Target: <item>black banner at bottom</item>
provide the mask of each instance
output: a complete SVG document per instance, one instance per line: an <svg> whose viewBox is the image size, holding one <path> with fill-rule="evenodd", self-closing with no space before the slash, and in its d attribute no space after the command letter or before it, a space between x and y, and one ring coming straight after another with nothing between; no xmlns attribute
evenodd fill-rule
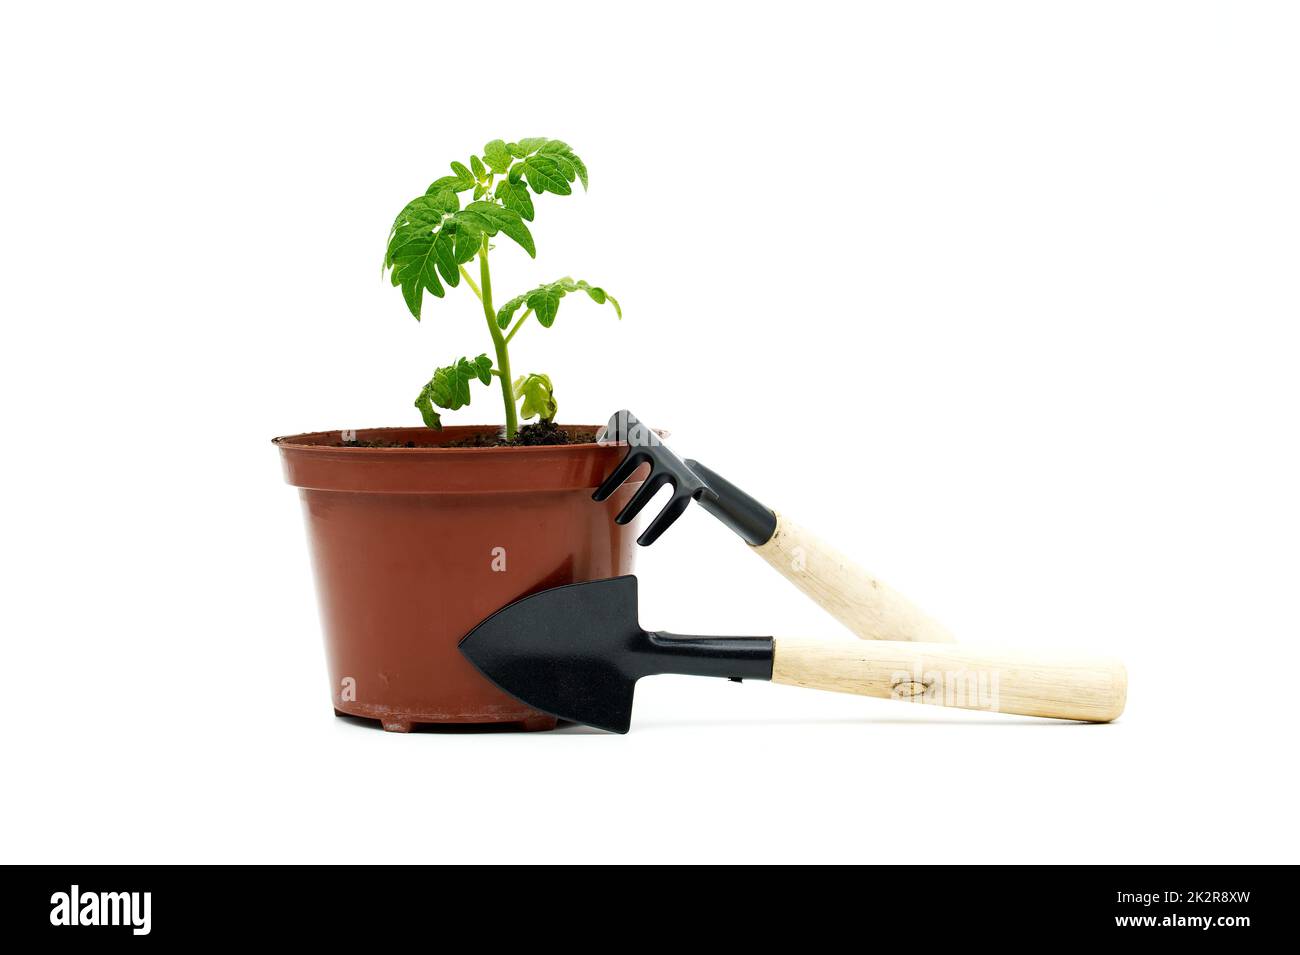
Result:
<svg viewBox="0 0 1300 955"><path fill-rule="evenodd" d="M1287 928L1291 920L1281 912L1286 869L1245 867L957 867L914 865L818 876L731 868L724 874L661 873L648 866L592 879L554 867L478 869L443 867L8 867L3 895L5 935L102 944L146 945L155 940L212 942L276 938L344 944L407 939L445 945L448 933L487 932L490 945L617 945L618 929L626 924L626 945L682 944L683 938L719 934L763 941L767 932L792 933L814 946L842 936L864 944L929 945L987 945L1019 940L1071 941L1101 937L1174 945L1237 944Z"/></svg>

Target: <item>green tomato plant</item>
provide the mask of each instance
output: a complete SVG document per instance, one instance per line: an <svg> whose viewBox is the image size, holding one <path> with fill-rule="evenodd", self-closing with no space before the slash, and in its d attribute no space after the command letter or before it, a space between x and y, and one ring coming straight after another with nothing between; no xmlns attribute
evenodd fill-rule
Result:
<svg viewBox="0 0 1300 955"><path fill-rule="evenodd" d="M512 378L509 346L532 314L543 328L551 328L565 294L581 291L598 304L610 303L621 320L620 304L601 287L567 277L538 286L495 307L489 259L493 236L505 235L535 259L536 250L528 224L536 215L532 194L570 195L575 179L586 190L589 178L585 164L565 142L544 138L526 138L513 143L498 139L485 144L482 155L471 155L469 163L451 162L451 174L435 180L424 194L406 204L390 229L384 263L394 286L400 286L409 311L420 321L425 291L440 299L463 280L482 307L495 354L495 365L485 352L474 359L463 357L436 370L415 401L427 427L441 428L439 409L456 410L469 404L473 380L489 386L494 376L499 380L505 412L505 438L514 439L520 417L552 421L558 408L549 376L535 373ZM466 266L478 259L478 283ZM473 194L463 206L460 193Z"/></svg>

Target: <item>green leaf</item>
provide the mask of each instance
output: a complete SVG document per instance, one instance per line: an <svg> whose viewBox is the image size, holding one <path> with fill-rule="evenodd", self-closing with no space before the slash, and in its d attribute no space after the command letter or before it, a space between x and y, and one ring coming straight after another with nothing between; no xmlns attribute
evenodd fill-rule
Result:
<svg viewBox="0 0 1300 955"><path fill-rule="evenodd" d="M523 175L535 193L551 192L560 195L566 195L571 193L570 181L576 176L576 170L570 163L567 172L559 165L554 157L536 154L521 161Z"/></svg>
<svg viewBox="0 0 1300 955"><path fill-rule="evenodd" d="M539 149L539 154L548 155L557 160L562 160L567 164L564 168L572 168L581 182L584 190L588 188L588 173L585 165L567 144L558 140L550 140ZM571 175L568 180L572 181Z"/></svg>
<svg viewBox="0 0 1300 955"><path fill-rule="evenodd" d="M435 411L430 398L429 399L423 390L414 403L415 407L420 411L425 426L437 430L441 430L441 422L440 415Z"/></svg>
<svg viewBox="0 0 1300 955"><path fill-rule="evenodd" d="M475 201L458 211L455 193L443 192L433 196L425 195L408 204L393 225L383 266L392 270L392 284L401 286L408 308L417 320L421 318L423 292L428 291L437 298L445 294L439 275L448 286L457 287L460 281L459 266L470 262L480 250L483 236L504 233L535 258L536 250L531 233L519 213L490 201Z"/></svg>
<svg viewBox="0 0 1300 955"><path fill-rule="evenodd" d="M566 148L564 144L557 141L550 141L538 152L538 158L545 157L556 165L567 182L572 182L576 175L576 167L565 155Z"/></svg>
<svg viewBox="0 0 1300 955"><path fill-rule="evenodd" d="M418 321L421 317L423 293L426 289L436 297L443 297L445 293L438 278L436 263L433 251L434 237L430 235L410 238L394 248L390 245L389 255L392 269L391 280L393 285L400 285L409 311Z"/></svg>
<svg viewBox="0 0 1300 955"><path fill-rule="evenodd" d="M553 282L544 284L507 301L497 312L497 327L504 329L509 325L518 309L525 305L536 313L539 323L544 327L551 327L556 317L561 299L569 292L582 291L598 304L610 303L621 320L621 308L616 299L600 287L591 285L584 280L575 280L570 277L565 277Z"/></svg>
<svg viewBox="0 0 1300 955"><path fill-rule="evenodd" d="M445 293L438 275L438 259L435 249L436 235L410 235L398 234L390 244L388 252L392 286L401 286L404 299L410 312L417 321L421 320L423 292L427 290L437 298L444 297Z"/></svg>
<svg viewBox="0 0 1300 955"><path fill-rule="evenodd" d="M457 287L460 281L460 267L470 262L482 247L483 237L504 233L535 258L537 249L527 224L536 216L531 193L572 194L571 183L580 180L585 190L588 182L586 166L565 142L536 136L515 141L493 140L484 145L483 156L470 156L469 165L458 161L450 163L451 175L435 179L424 195L406 205L391 227L384 262L394 286L400 286L409 311L419 320L425 291L443 298L446 285ZM549 326L557 313L559 297L579 286L535 292L541 322ZM472 200L462 210L458 193L472 191ZM600 298L587 289L596 301L614 300Z"/></svg>
<svg viewBox="0 0 1300 955"><path fill-rule="evenodd" d="M471 223L455 223L455 248L454 252L457 265L466 264L473 260L480 250L482 242L482 230Z"/></svg>
<svg viewBox="0 0 1300 955"><path fill-rule="evenodd" d="M491 236L501 232L511 238L527 251L531 257L535 257L536 251L530 231L519 213L489 201L477 201L469 204L456 217L457 222L469 222Z"/></svg>
<svg viewBox="0 0 1300 955"><path fill-rule="evenodd" d="M488 142L484 147L484 159L495 174L502 174L506 172L512 161L513 156L511 150L503 140L498 139Z"/></svg>
<svg viewBox="0 0 1300 955"><path fill-rule="evenodd" d="M458 265L454 249L455 236L444 231L439 231L433 239L433 255L439 272L446 283L455 288L460 280Z"/></svg>
<svg viewBox="0 0 1300 955"><path fill-rule="evenodd" d="M393 222L389 235L390 242L399 229L403 228L413 231L435 228L446 215L459 209L458 197L452 192L444 190L439 192L419 197L406 204ZM386 256L385 267L391 266L391 260Z"/></svg>
<svg viewBox="0 0 1300 955"><path fill-rule="evenodd" d="M460 278L454 257L454 249L446 231L457 215L458 201L454 193L445 191L418 197L406 205L392 225L383 266L392 270L391 279L393 285L400 285L409 311L417 320L421 319L423 292L427 290L436 297L443 297L445 293L439 278L439 272L449 286L458 286Z"/></svg>
<svg viewBox="0 0 1300 955"><path fill-rule="evenodd" d="M526 420L539 415L542 421L552 421L557 413L558 406L553 394L552 382L547 375L531 373L520 377L513 382L513 393L516 400L523 398L523 404L520 410L521 417Z"/></svg>
<svg viewBox="0 0 1300 955"><path fill-rule="evenodd" d="M509 300L501 306L498 310L496 321L499 329L505 329L509 326L514 314L523 304L526 298L526 294L521 294Z"/></svg>
<svg viewBox="0 0 1300 955"><path fill-rule="evenodd" d="M524 220L532 221L534 217L534 207L527 187L521 183L511 181L507 178L498 182L495 191L495 196L507 209L511 209L519 214Z"/></svg>
<svg viewBox="0 0 1300 955"><path fill-rule="evenodd" d="M521 160L508 168L508 177L514 184L525 178L535 193L549 192L560 195L571 194L570 182L580 180L585 191L588 185L588 173L585 165L569 145L562 141L543 138L530 138L506 145L512 155Z"/></svg>
<svg viewBox="0 0 1300 955"><path fill-rule="evenodd" d="M607 301L614 308L619 319L622 319L621 307L618 301L601 287L592 287L580 282L579 286L585 290L590 298L598 304L605 304Z"/></svg>
<svg viewBox="0 0 1300 955"><path fill-rule="evenodd" d="M484 353L474 359L460 358L454 364L436 369L433 376L421 391L414 404L420 411L426 426L437 429L442 428L439 414L434 410L435 406L449 410L455 410L470 404L469 382L476 378L485 385L491 382L491 361Z"/></svg>
<svg viewBox="0 0 1300 955"><path fill-rule="evenodd" d="M454 192L465 191L474 185L472 180L462 180L459 176L442 176L429 186L426 192L431 195L446 191Z"/></svg>
<svg viewBox="0 0 1300 955"><path fill-rule="evenodd" d="M526 301L529 307L534 309L540 324L548 329L553 324L558 311L560 300L565 293L553 285L541 287L528 295Z"/></svg>

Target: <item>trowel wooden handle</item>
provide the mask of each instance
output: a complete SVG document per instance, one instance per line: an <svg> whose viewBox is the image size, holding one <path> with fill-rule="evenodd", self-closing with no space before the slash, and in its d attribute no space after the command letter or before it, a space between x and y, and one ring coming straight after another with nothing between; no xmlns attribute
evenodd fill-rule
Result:
<svg viewBox="0 0 1300 955"><path fill-rule="evenodd" d="M1125 705L1127 680L1124 667L1117 660L1060 653L1008 651L943 644L883 641L869 643L847 642L806 642L776 639L771 681L785 684L883 698L1013 714L1105 723L1119 716Z"/></svg>
<svg viewBox="0 0 1300 955"><path fill-rule="evenodd" d="M907 599L861 569L846 557L785 517L776 514L776 532L764 543L750 546L782 575L861 638L877 640L897 640L946 643L955 641L948 631L921 611Z"/></svg>

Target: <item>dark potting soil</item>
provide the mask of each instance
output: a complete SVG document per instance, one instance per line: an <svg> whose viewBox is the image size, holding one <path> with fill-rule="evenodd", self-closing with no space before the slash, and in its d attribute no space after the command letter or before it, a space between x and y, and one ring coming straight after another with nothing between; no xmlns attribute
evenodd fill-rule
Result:
<svg viewBox="0 0 1300 955"><path fill-rule="evenodd" d="M444 444L432 443L381 441L344 441L335 443L335 447L378 448L405 448L428 447L463 448L562 445L586 443L592 439L568 431L551 422L539 422L522 426L512 440L507 441L501 432L481 433L457 441Z"/></svg>

